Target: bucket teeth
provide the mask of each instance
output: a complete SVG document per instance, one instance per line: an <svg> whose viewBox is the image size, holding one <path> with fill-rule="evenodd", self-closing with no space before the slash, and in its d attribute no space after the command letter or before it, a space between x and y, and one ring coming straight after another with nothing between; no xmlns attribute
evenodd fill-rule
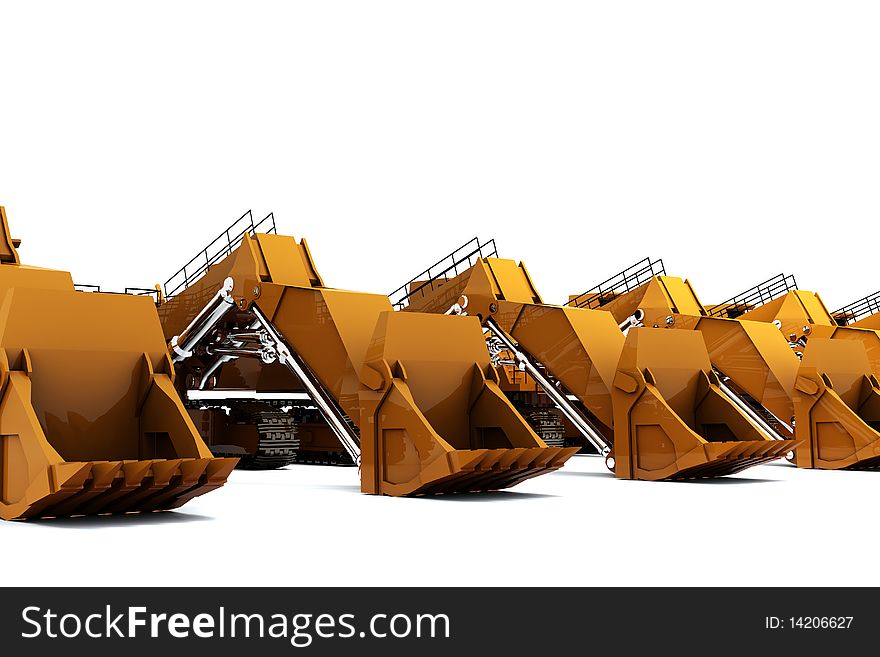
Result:
<svg viewBox="0 0 880 657"><path fill-rule="evenodd" d="M51 465L49 474L54 491L30 505L19 517L23 518L72 516L115 513L146 512L176 508L191 499L222 486L237 463L237 459L219 458L162 460L74 462Z"/></svg>
<svg viewBox="0 0 880 657"><path fill-rule="evenodd" d="M88 464L90 468L91 479L84 484L78 491L67 499L56 504L52 509L52 515L59 516L66 516L81 513L83 508L99 499L111 489L121 470L122 461L114 462L96 462Z"/></svg>
<svg viewBox="0 0 880 657"><path fill-rule="evenodd" d="M142 510L149 511L166 509L168 502L173 500L197 486L206 469L210 459L192 459L194 460L183 461L178 464L169 478L169 482L164 489L157 492L144 504Z"/></svg>
<svg viewBox="0 0 880 657"><path fill-rule="evenodd" d="M450 453L448 457L450 472L445 476L426 482L406 494L410 495L423 495L494 490L507 488L527 479L559 468L574 454L578 451L578 447L566 448L538 448L527 448L470 450L457 450Z"/></svg>
<svg viewBox="0 0 880 657"><path fill-rule="evenodd" d="M848 470L875 470L880 469L880 456L871 458L864 459L846 468Z"/></svg>
<svg viewBox="0 0 880 657"><path fill-rule="evenodd" d="M194 498L221 487L238 463L238 458L215 458L209 460L204 474L200 477L197 485L169 500L162 507L167 510L177 508Z"/></svg>
<svg viewBox="0 0 880 657"><path fill-rule="evenodd" d="M737 473L748 468L775 460L782 457L787 453L795 449L799 443L793 440L782 440L778 441L750 441L709 443L704 446L706 454L706 462L684 468L666 478L673 480L718 477Z"/></svg>
<svg viewBox="0 0 880 657"><path fill-rule="evenodd" d="M61 505L78 495L84 488L90 476L92 463L71 462L50 465L48 472L51 490L49 494L33 503L20 517L32 517L40 515L54 515L49 510L57 505Z"/></svg>
<svg viewBox="0 0 880 657"><path fill-rule="evenodd" d="M209 460L206 470L206 475L208 483L213 484L222 485L227 479L238 463L238 458L214 458Z"/></svg>

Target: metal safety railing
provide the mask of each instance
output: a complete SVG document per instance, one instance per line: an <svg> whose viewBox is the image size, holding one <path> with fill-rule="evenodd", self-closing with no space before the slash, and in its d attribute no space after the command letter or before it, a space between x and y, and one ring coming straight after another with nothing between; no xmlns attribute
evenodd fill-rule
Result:
<svg viewBox="0 0 880 657"><path fill-rule="evenodd" d="M153 296L155 304L159 304L159 290L155 288L125 287L123 291L113 290L102 290L101 285L83 284L74 284L75 290L80 292L93 293L116 294L122 294L138 296Z"/></svg>
<svg viewBox="0 0 880 657"><path fill-rule="evenodd" d="M797 288L797 283L793 275L788 275L781 273L764 282L707 309L708 316L733 319L751 310L769 302Z"/></svg>
<svg viewBox="0 0 880 657"><path fill-rule="evenodd" d="M212 241L166 281L163 286L165 298L169 298L181 290L188 287L202 276L209 271L211 267L225 258L241 243L246 234L254 235L259 229L266 233L277 233L273 212L255 223L251 209L249 210Z"/></svg>
<svg viewBox="0 0 880 657"><path fill-rule="evenodd" d="M569 306L596 309L611 301L619 295L633 290L648 282L652 277L666 274L662 259L652 260L648 257L641 260L590 289L572 298L564 305Z"/></svg>
<svg viewBox="0 0 880 657"><path fill-rule="evenodd" d="M880 290L859 300L846 305L833 312L832 314L836 323L841 326L845 326L851 324L871 315L880 313Z"/></svg>
<svg viewBox="0 0 880 657"><path fill-rule="evenodd" d="M479 259L489 257L497 257L497 249L493 238L482 243L479 238L475 237L470 240L409 281L392 292L388 295L395 309L399 310L405 308L416 295L424 296L474 265Z"/></svg>

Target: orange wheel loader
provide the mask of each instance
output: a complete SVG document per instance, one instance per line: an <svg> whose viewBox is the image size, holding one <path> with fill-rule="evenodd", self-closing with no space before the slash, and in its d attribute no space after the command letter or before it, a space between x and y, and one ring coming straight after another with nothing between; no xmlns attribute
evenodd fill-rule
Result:
<svg viewBox="0 0 880 657"><path fill-rule="evenodd" d="M880 387L861 339L875 336L849 334L856 340L830 339L835 327L818 296L796 291L793 277L781 275L723 303L704 307L688 280L667 275L654 261L655 270L634 286L607 286L602 290L594 289L570 299L570 305L603 308L620 320L637 313L646 327L696 331L703 337L715 375L744 409L781 439L797 438L799 446L787 457L801 467L828 469L877 467L880 456ZM821 316L828 325L821 328L813 320Z"/></svg>
<svg viewBox="0 0 880 657"><path fill-rule="evenodd" d="M176 508L190 499L223 485L237 460L213 457L193 426L173 386L174 371L152 299L141 296L78 292L69 273L21 265L17 250L21 242L11 239L5 209L0 208L0 296L0 517L5 519L155 511Z"/></svg>
<svg viewBox="0 0 880 657"><path fill-rule="evenodd" d="M796 446L792 440L779 440L745 411L726 392L711 365L700 335L681 332L659 332L634 326L640 322L637 314L617 322L609 312L544 304L523 264L497 257L493 241L482 242L476 238L389 295L402 315L451 315L461 322L478 320L484 332L486 346L499 370L527 374L546 399L543 407L559 415L602 455L618 478L653 480L724 476L783 456Z"/></svg>
<svg viewBox="0 0 880 657"><path fill-rule="evenodd" d="M395 313L387 296L328 288L317 271L306 242L267 231L275 221L255 222L246 215L168 283L158 310L178 374L178 390L214 453L238 455L251 467L275 467L297 459L303 447L301 413L310 413L307 432L325 431L317 443L341 448L359 466L362 492L397 496L500 489L559 468L578 448L548 447L531 429L501 392L477 319ZM281 446L257 425L266 409L275 409L291 421L276 425L278 435L298 437L298 444L283 440Z"/></svg>

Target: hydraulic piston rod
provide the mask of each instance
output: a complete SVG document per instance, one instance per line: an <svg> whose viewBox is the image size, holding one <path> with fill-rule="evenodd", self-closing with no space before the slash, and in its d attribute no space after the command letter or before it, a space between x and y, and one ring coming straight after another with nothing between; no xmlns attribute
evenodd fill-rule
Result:
<svg viewBox="0 0 880 657"><path fill-rule="evenodd" d="M360 452L359 437L352 431L334 400L300 357L286 342L280 333L257 305L253 304L251 309L262 329L266 331L275 348L279 362L287 366L290 371L298 377L304 386L336 436L356 464L360 465Z"/></svg>
<svg viewBox="0 0 880 657"><path fill-rule="evenodd" d="M533 361L530 356L521 350L516 342L502 330L498 326L493 319L486 319L486 325L492 332L516 358L519 363L554 402L567 419L571 421L582 435L604 456L610 454L610 447L601 435L574 405L569 399L567 395L562 392L544 375Z"/></svg>
<svg viewBox="0 0 880 657"><path fill-rule="evenodd" d="M783 440L786 438L781 435L750 405L737 393L726 384L720 374L716 371L719 376L719 381L721 392L740 410L747 416L766 437L772 440ZM791 429L787 424L776 418L777 422Z"/></svg>
<svg viewBox="0 0 880 657"><path fill-rule="evenodd" d="M231 293L234 286L233 278L226 278L221 288L212 299L182 332L170 341L170 348L173 353L173 359L175 363L180 362L192 356L195 347L218 323L229 311L235 303Z"/></svg>
<svg viewBox="0 0 880 657"><path fill-rule="evenodd" d="M629 331L630 328L643 326L642 321L644 318L644 311L638 308L632 315L628 317L622 322L619 325L620 330L625 334Z"/></svg>

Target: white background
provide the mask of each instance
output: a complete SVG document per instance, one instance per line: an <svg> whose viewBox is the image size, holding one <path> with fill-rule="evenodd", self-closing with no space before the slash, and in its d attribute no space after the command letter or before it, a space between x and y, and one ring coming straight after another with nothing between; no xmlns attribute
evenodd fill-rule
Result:
<svg viewBox="0 0 880 657"><path fill-rule="evenodd" d="M160 283L243 211L275 212L280 232L307 237L327 285L386 293L475 234L497 238L502 256L525 260L546 302L559 302L645 256L663 257L669 273L690 277L704 302L719 301L781 271L796 274L802 288L818 289L832 309L880 288L875 274L880 156L880 7L874 2L456 2L154 2L0 3L0 193L24 262L73 271L75 281L113 288ZM0 525L0 547L19 568L3 574L8 583L216 583L209 569L232 570L235 581L250 583L236 564L248 552L292 555L302 566L251 583L643 584L660 583L880 583L870 558L878 476L856 473L816 473L769 466L742 474L747 485L642 484L589 476L551 475L477 503L360 497L353 471L299 468L255 477L236 473L228 487L162 519ZM570 471L601 472L598 461L578 459ZM658 558L641 560L635 555L650 548ZM325 555L333 566L314 566Z"/></svg>

